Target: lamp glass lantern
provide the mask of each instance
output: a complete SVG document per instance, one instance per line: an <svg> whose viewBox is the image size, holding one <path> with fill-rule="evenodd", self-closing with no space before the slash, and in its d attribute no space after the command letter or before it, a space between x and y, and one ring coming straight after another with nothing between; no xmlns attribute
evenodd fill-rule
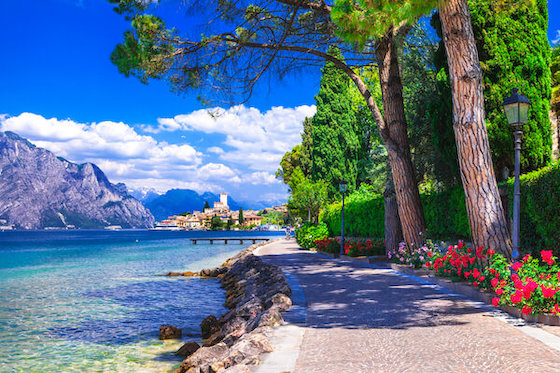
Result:
<svg viewBox="0 0 560 373"><path fill-rule="evenodd" d="M339 183L339 191L342 193L346 193L348 185L347 181L343 180L342 179Z"/></svg>
<svg viewBox="0 0 560 373"><path fill-rule="evenodd" d="M518 88L513 88L510 96L504 99L503 105L506 117L510 126L512 126L514 130L521 130L523 125L527 123L528 120L529 110L531 103L528 98L518 93Z"/></svg>

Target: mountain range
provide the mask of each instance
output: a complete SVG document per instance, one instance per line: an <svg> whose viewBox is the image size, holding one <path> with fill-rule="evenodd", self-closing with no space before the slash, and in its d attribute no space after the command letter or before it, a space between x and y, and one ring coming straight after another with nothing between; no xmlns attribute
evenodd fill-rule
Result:
<svg viewBox="0 0 560 373"><path fill-rule="evenodd" d="M59 157L47 150L37 147L13 132L0 132L0 218L16 228L31 229L39 229L47 227L64 227L71 225L81 228L101 228L112 225L119 225L125 228L147 228L154 225L154 217L141 203L129 194L124 184L112 184L98 167L93 163L76 164Z"/></svg>

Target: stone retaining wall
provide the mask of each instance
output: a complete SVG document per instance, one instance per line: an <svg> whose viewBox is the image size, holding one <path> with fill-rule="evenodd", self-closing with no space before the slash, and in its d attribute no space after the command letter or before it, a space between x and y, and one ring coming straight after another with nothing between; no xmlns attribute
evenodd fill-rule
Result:
<svg viewBox="0 0 560 373"><path fill-rule="evenodd" d="M226 291L226 300L225 304L230 310L218 318L212 315L207 317L201 324L203 340L202 347L193 346L193 342L188 342L179 352L184 349L186 358L175 373L220 373L249 372L248 365L259 364L261 353L273 351L267 336L270 329L285 323L281 314L291 307L291 291L281 270L276 266L264 262L258 257L252 254L255 249L274 241L253 244L225 262L221 267L203 270L197 273L176 274L172 272L168 275L200 275L206 277L217 277Z"/></svg>

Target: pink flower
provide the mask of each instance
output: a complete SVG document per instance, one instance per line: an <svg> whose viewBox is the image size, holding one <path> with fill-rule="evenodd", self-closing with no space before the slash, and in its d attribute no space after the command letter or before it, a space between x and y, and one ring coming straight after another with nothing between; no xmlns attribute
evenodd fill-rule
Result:
<svg viewBox="0 0 560 373"><path fill-rule="evenodd" d="M517 272L523 265L523 263L517 262L516 262L512 265L512 269Z"/></svg>
<svg viewBox="0 0 560 373"><path fill-rule="evenodd" d="M501 298L495 297L492 299L492 303L495 307L499 307L498 306L500 299Z"/></svg>

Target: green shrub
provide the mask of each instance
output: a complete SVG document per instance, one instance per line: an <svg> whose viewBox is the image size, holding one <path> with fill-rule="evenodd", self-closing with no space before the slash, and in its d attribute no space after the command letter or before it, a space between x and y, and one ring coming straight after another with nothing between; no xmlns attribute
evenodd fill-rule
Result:
<svg viewBox="0 0 560 373"><path fill-rule="evenodd" d="M345 198L345 236L368 237L384 237L384 203L383 196L374 192L371 186L363 184L359 190L351 194ZM322 212L320 218L328 227L331 236L339 236L341 231L341 217L340 213L342 206L341 201L330 205Z"/></svg>
<svg viewBox="0 0 560 373"><path fill-rule="evenodd" d="M311 223L307 223L295 231L296 241L303 249L308 250L316 247L315 241L324 239L328 237L328 229L326 224L322 223L316 225Z"/></svg>
<svg viewBox="0 0 560 373"><path fill-rule="evenodd" d="M542 249L553 249L555 255L560 256L560 161L555 164L521 176L521 182L520 241L522 249L538 254ZM462 186L458 186L442 192L421 194L421 198L426 220L426 228L425 237L431 237L439 239L461 239L469 240L470 230ZM345 236L352 237L384 237L384 203L383 196L375 193L369 187L363 187L358 191L353 193L346 198L345 211ZM327 206L321 214L321 221L327 225L331 236L340 236L340 219L341 201ZM509 213L512 217L513 178L507 182L509 189Z"/></svg>
<svg viewBox="0 0 560 373"><path fill-rule="evenodd" d="M542 249L553 249L556 256L560 255L560 162L556 162L555 164L530 173L520 176L521 198L520 225L520 244L522 249L529 250L536 256ZM514 180L512 177L507 183L509 188L510 214L512 217L513 209L513 188Z"/></svg>

